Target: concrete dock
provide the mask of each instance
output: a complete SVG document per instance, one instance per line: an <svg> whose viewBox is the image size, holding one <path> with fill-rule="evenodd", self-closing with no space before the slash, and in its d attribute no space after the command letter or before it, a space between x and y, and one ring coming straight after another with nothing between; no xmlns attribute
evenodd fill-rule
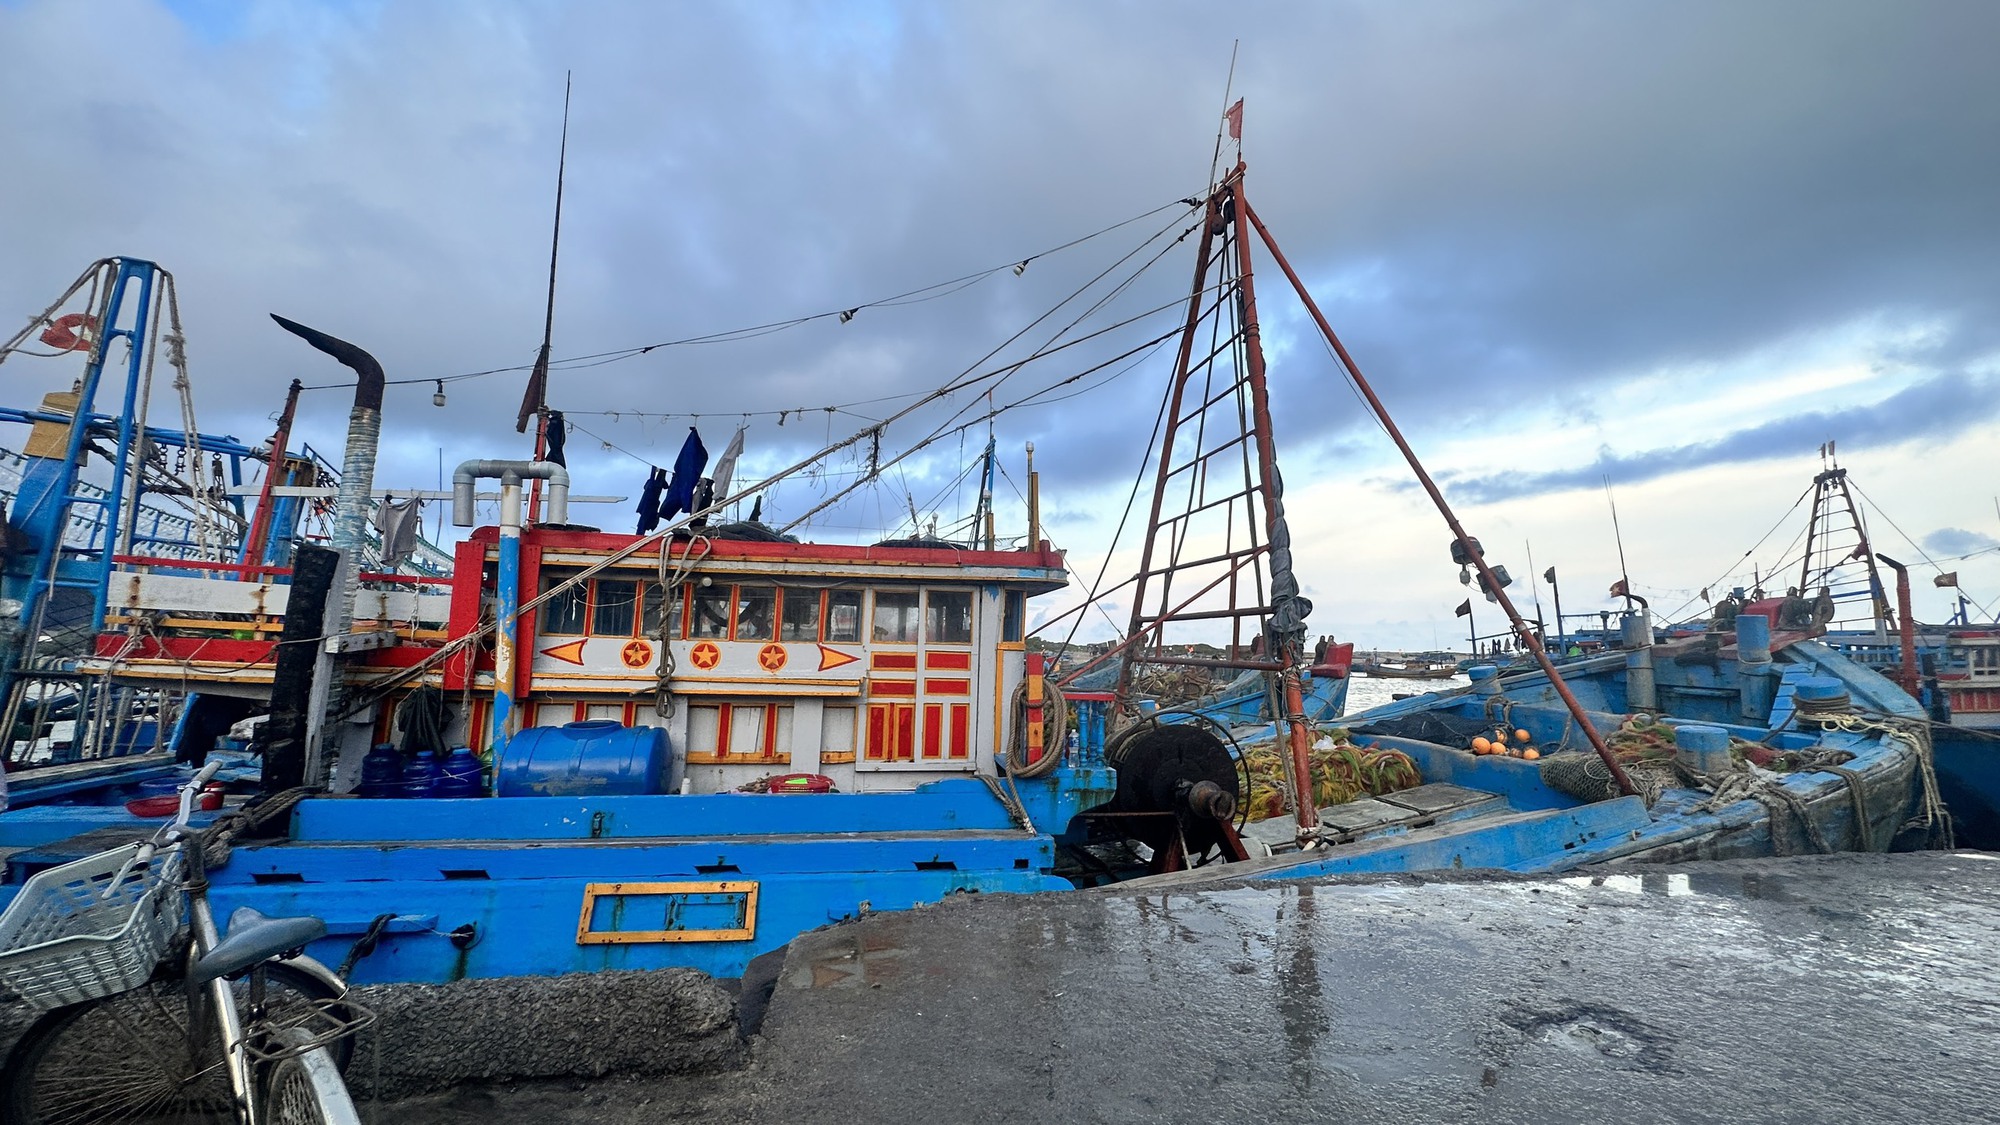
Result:
<svg viewBox="0 0 2000 1125"><path fill-rule="evenodd" d="M713 1052L706 1074L633 1078L579 1057L576 1072L609 1077L481 1085L380 1104L381 1121L614 1123L709 1119L780 1123L1076 1121L1801 1122L1986 1121L2000 1112L2000 855L1966 852L1728 862L1520 879L1483 874L1154 890L1127 888L1064 895L965 897L926 910L877 916L806 935L787 951L748 1052ZM607 987L591 1018L618 1023L622 990ZM519 1027L517 1034L558 1035L561 1027Z"/></svg>

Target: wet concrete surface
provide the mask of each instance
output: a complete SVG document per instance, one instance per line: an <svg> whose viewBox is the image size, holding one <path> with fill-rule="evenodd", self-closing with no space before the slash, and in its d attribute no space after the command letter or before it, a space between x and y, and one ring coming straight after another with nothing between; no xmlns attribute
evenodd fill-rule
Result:
<svg viewBox="0 0 2000 1125"><path fill-rule="evenodd" d="M1053 1121L1800 1122L1985 1121L2000 1114L2000 855L1935 853L1713 863L1522 880L1481 874L1038 896L968 896L926 910L878 916L804 936L789 950L749 1061L741 1070L682 1078L485 1086L382 1105L382 1121L604 1123L698 1120L787 1123Z"/></svg>

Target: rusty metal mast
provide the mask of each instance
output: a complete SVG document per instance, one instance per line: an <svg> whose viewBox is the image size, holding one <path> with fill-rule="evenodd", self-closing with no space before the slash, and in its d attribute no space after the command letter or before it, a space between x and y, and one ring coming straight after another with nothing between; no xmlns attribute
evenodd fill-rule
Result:
<svg viewBox="0 0 2000 1125"><path fill-rule="evenodd" d="M1302 840L1317 832L1319 816L1312 802L1308 760L1310 733L1303 711L1304 621L1310 609L1290 571L1290 537L1284 515L1258 323L1252 265L1237 200L1243 168L1240 163L1210 193L1160 440L1160 454L1126 639L1118 652L1117 706L1129 711L1135 666L1184 665L1260 670L1276 674L1292 767L1296 818ZM1170 622L1228 623L1228 645L1218 658L1171 651L1165 632ZM1171 496L1180 510L1163 517ZM1218 410L1229 422L1209 424Z"/></svg>

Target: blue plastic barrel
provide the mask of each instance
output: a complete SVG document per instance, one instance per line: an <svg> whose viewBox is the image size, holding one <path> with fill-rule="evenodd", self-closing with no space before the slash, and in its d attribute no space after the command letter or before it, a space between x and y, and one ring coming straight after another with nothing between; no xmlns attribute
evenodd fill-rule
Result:
<svg viewBox="0 0 2000 1125"><path fill-rule="evenodd" d="M364 758L362 765L362 778L358 791L360 796L367 798L392 798L402 796L403 759L392 743L377 744Z"/></svg>
<svg viewBox="0 0 2000 1125"><path fill-rule="evenodd" d="M403 775L403 796L413 798L432 796L435 788L442 775L442 768L434 751L423 750L417 752L413 760L405 767Z"/></svg>
<svg viewBox="0 0 2000 1125"><path fill-rule="evenodd" d="M443 766L441 777L433 789L432 795L439 798L451 798L458 799L478 797L482 795L482 764L476 754L468 747L459 747L451 750Z"/></svg>
<svg viewBox="0 0 2000 1125"><path fill-rule="evenodd" d="M496 768L496 796L629 795L671 793L676 783L673 758L665 729L650 726L626 727L614 720L587 720L558 726L525 729L510 739Z"/></svg>

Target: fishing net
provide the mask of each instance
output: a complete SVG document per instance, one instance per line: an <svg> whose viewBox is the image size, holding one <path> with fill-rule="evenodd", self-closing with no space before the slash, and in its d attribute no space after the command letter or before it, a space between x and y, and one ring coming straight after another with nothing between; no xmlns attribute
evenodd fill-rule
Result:
<svg viewBox="0 0 2000 1125"><path fill-rule="evenodd" d="M1729 749L1735 766L1728 774L1709 778L1698 776L1678 762L1674 727L1642 714L1629 718L1604 741L1649 807L1669 788L1682 787L1741 796L1746 785L1754 789L1758 771L1780 775L1837 765L1853 757L1845 752L1819 749L1783 750L1734 736ZM1541 760L1540 777L1551 788L1586 801L1608 800L1621 794L1602 758L1592 751L1553 754Z"/></svg>
<svg viewBox="0 0 2000 1125"><path fill-rule="evenodd" d="M1466 748L1474 736L1491 735L1495 723L1484 717L1470 718L1447 712L1420 711L1412 714L1382 719L1354 728L1354 733L1403 738L1446 746Z"/></svg>
<svg viewBox="0 0 2000 1125"><path fill-rule="evenodd" d="M1376 796L1422 784L1421 772L1411 757L1400 751L1374 749L1352 743L1347 730L1335 728L1321 732L1308 752L1313 807L1322 809L1351 801L1362 795ZM1292 807L1289 797L1292 789L1289 748L1280 740L1266 740L1242 746L1242 767L1248 776L1246 820L1255 821L1284 817Z"/></svg>

